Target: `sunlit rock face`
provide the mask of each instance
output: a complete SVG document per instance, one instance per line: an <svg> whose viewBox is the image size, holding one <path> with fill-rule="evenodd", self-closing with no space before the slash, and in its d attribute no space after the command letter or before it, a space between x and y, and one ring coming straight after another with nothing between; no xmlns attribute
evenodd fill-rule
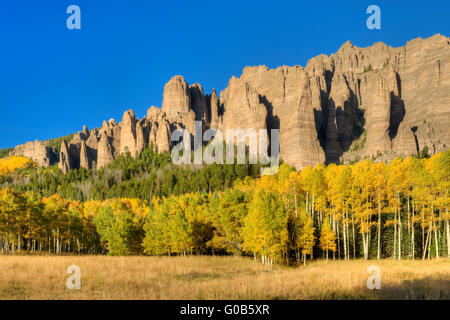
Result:
<svg viewBox="0 0 450 320"><path fill-rule="evenodd" d="M200 84L188 84L182 76L174 76L164 87L162 108L151 106L144 118L138 119L132 110L126 111L118 124L114 119L104 121L100 129L89 130L85 127L69 141L62 143L59 155L60 167L64 172L74 168L98 169L110 163L121 153L128 152L134 156L151 144L157 152L169 151L172 147L171 134L174 129L185 129L194 134L194 120L203 121L202 130L211 128L223 130L232 129L264 129L270 137L270 129L279 129L280 158L299 169L319 163L337 163L370 157L380 161L416 154L426 146L432 155L447 149L450 143L450 39L438 34L427 39L418 38L410 41L403 47L393 48L380 42L366 48L360 48L347 41L336 53L329 56L320 55L309 60L306 66L280 67L271 70L265 66L245 67L240 77L233 76L219 97L214 89L209 95ZM50 166L51 156L45 142L35 141L16 147L10 154L27 156L42 166Z"/></svg>

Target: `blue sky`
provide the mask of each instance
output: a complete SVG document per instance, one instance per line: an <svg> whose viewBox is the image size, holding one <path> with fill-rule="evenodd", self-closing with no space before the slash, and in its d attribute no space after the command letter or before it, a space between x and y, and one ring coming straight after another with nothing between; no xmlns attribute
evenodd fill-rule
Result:
<svg viewBox="0 0 450 320"><path fill-rule="evenodd" d="M145 1L131 0L123 1L103 0L39 1L4 1L0 7L0 109L0 148L10 147L36 139L42 140L65 135L78 131L86 124L89 128L100 127L103 120L113 118L119 121L126 109L133 108L138 117L142 117L151 105L161 106L164 85L173 75L182 74L189 83L200 82L207 93L213 89L220 91L226 87L231 75L240 76L243 66L263 64L272 67L283 65L305 65L310 58L322 53L329 54L336 52L347 39L359 46L368 46L379 40L393 46L402 46L409 40L420 36L424 38L440 32L448 37L450 1L283 1L233 1ZM81 8L81 30L68 30L66 26L67 6L75 4ZM381 30L368 30L366 9L371 3L381 7Z"/></svg>

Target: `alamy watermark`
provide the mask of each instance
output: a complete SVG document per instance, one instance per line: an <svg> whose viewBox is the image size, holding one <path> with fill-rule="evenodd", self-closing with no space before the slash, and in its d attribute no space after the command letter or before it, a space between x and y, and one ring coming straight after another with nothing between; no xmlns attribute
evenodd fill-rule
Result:
<svg viewBox="0 0 450 320"><path fill-rule="evenodd" d="M380 267L375 265L368 266L366 272L371 275L368 278L366 283L369 290L377 289L381 289L381 272Z"/></svg>
<svg viewBox="0 0 450 320"><path fill-rule="evenodd" d="M69 30L71 30L75 29L80 30L81 28L81 10L79 6L75 5L71 5L67 7L66 13L71 15L67 18L66 23L66 25Z"/></svg>
<svg viewBox="0 0 450 320"><path fill-rule="evenodd" d="M256 129L227 129L224 135L219 129L212 129L206 130L203 134L201 121L195 121L194 124L193 148L192 149L191 133L186 129L177 129L172 132L171 141L178 142L171 151L172 160L174 164L225 164L235 164L246 164L247 155L246 151L248 150L248 164L259 164L263 166L271 166L261 168L261 174L266 175L277 174L279 163L279 129L272 129L270 132L270 157L268 154L269 145L268 138L268 133L266 129L254 130ZM204 141L208 143L203 150L203 145ZM226 147L224 152L224 139Z"/></svg>
<svg viewBox="0 0 450 320"><path fill-rule="evenodd" d="M367 28L371 30L376 29L381 29L381 10L379 6L375 5L371 5L367 8L366 12L367 14L371 14L368 18L366 22Z"/></svg>
<svg viewBox="0 0 450 320"><path fill-rule="evenodd" d="M69 290L72 290L77 289L77 290L81 289L81 269L79 266L75 265L71 265L66 269L67 274L70 274L66 281L66 285Z"/></svg>

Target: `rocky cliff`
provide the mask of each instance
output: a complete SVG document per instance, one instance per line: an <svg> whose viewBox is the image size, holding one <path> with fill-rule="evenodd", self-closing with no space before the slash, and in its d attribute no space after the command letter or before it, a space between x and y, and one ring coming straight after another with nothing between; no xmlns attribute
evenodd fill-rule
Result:
<svg viewBox="0 0 450 320"><path fill-rule="evenodd" d="M282 67L271 69L264 66L245 67L240 78L232 77L227 88L222 91L219 98L215 90L210 94L205 94L200 84L188 85L182 76L175 76L164 87L162 108L151 107L143 119L137 119L132 110L126 111L121 122L104 121L101 129L90 131L85 128L74 136L69 143L63 142L60 151L60 167L64 172L79 167L99 169L114 160L120 153L129 152L134 156L151 143L159 153L171 149L171 132L177 128L185 128L194 133L194 120L203 121L203 131L209 128L228 129L267 129L269 134L271 129L280 129L280 158L299 169L322 162L344 162L360 158L369 157L384 160L416 154L426 146L432 155L449 147L450 139L450 39L440 34L426 39L420 38L410 41L403 47L394 48L379 42L367 48L360 48L347 41L338 52L329 56L321 55L311 59L306 66ZM50 162L48 148L42 143L37 141L16 147L12 154L30 157L42 166L48 166Z"/></svg>

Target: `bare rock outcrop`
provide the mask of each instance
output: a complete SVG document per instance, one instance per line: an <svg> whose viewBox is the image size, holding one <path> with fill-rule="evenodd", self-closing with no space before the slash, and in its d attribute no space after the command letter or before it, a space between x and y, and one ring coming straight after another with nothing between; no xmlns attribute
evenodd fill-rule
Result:
<svg viewBox="0 0 450 320"><path fill-rule="evenodd" d="M107 135L103 130L100 135L100 139L98 145L97 171L99 169L100 169L110 163L114 160L112 149Z"/></svg>
<svg viewBox="0 0 450 320"><path fill-rule="evenodd" d="M313 97L313 91L311 87L309 78L303 68L299 67L280 67L276 69L269 69L263 65L258 67L246 67L243 72L241 79L252 86L258 94L260 101L264 103L268 117L267 121L268 129L279 129L280 151L280 157L285 161L299 169L307 165L315 164L324 161L324 152L321 147L316 128L315 117L316 110L320 109L320 105L314 104L314 101L319 104L319 97ZM225 107L225 118L227 112Z"/></svg>
<svg viewBox="0 0 450 320"><path fill-rule="evenodd" d="M137 122L136 125L136 152L138 153L142 151L147 145L147 140L144 133L144 130L140 122Z"/></svg>
<svg viewBox="0 0 450 320"><path fill-rule="evenodd" d="M71 159L69 149L67 142L64 139L61 144L61 146L59 156L60 160L59 165L59 167L64 174L65 174L70 170L72 169Z"/></svg>
<svg viewBox="0 0 450 320"><path fill-rule="evenodd" d="M214 88L209 98L210 114L211 114L210 125L211 128L218 128L219 124L219 100L216 92Z"/></svg>
<svg viewBox="0 0 450 320"><path fill-rule="evenodd" d="M129 152L133 156L135 156L138 150L137 151L136 127L136 120L135 116L134 111L130 109L125 112L121 123L120 146L120 152L123 153Z"/></svg>
<svg viewBox="0 0 450 320"><path fill-rule="evenodd" d="M280 158L299 169L322 162L339 163L366 158L373 158L377 160L391 160L398 156L417 155L426 146L431 154L448 149L450 140L450 38L438 34L426 39L419 38L410 41L403 47L394 48L380 42L366 48L359 48L348 41L335 53L328 56L323 54L309 60L306 66L280 67L271 70L265 66L245 67L240 77L232 77L219 98L214 89L211 94L204 93L201 84L188 85L182 76L174 76L164 87L162 109L152 106L141 120L136 118L132 110L126 111L121 122L117 123L112 119L104 121L100 129L89 131L86 126L68 143L61 143L60 168L65 172L74 168L98 169L113 161L118 155L127 151L134 156L150 144L159 152L169 151L172 146L171 133L176 129L186 129L194 134L194 120L203 120L203 129L216 128L226 133L225 129L264 129L269 136L272 129L280 129ZM46 142L35 141L16 147L10 154L27 156L42 166L48 166L52 157Z"/></svg>
<svg viewBox="0 0 450 320"><path fill-rule="evenodd" d="M166 113L170 116L176 115L177 113L186 114L191 110L190 105L191 105L188 85L182 76L175 76L165 85L163 95L162 111Z"/></svg>
<svg viewBox="0 0 450 320"><path fill-rule="evenodd" d="M80 168L84 168L88 170L90 169L89 163L89 159L87 150L86 143L85 141L81 141L80 146Z"/></svg>
<svg viewBox="0 0 450 320"><path fill-rule="evenodd" d="M169 151L170 147L170 132L171 134L169 122L163 121L164 122L160 123L156 132L155 142L156 146L156 151L160 153L163 152Z"/></svg>
<svg viewBox="0 0 450 320"><path fill-rule="evenodd" d="M221 102L224 107L224 129L252 129L256 130L268 128L266 122L268 113L266 107L260 101L260 97L254 88L248 83L241 79L234 77L232 77L227 88L221 93Z"/></svg>
<svg viewBox="0 0 450 320"><path fill-rule="evenodd" d="M32 159L38 166L47 167L50 165L50 156L48 147L41 142L37 140L33 142L28 142L22 145L17 146L11 151L10 155L15 156L23 156Z"/></svg>

